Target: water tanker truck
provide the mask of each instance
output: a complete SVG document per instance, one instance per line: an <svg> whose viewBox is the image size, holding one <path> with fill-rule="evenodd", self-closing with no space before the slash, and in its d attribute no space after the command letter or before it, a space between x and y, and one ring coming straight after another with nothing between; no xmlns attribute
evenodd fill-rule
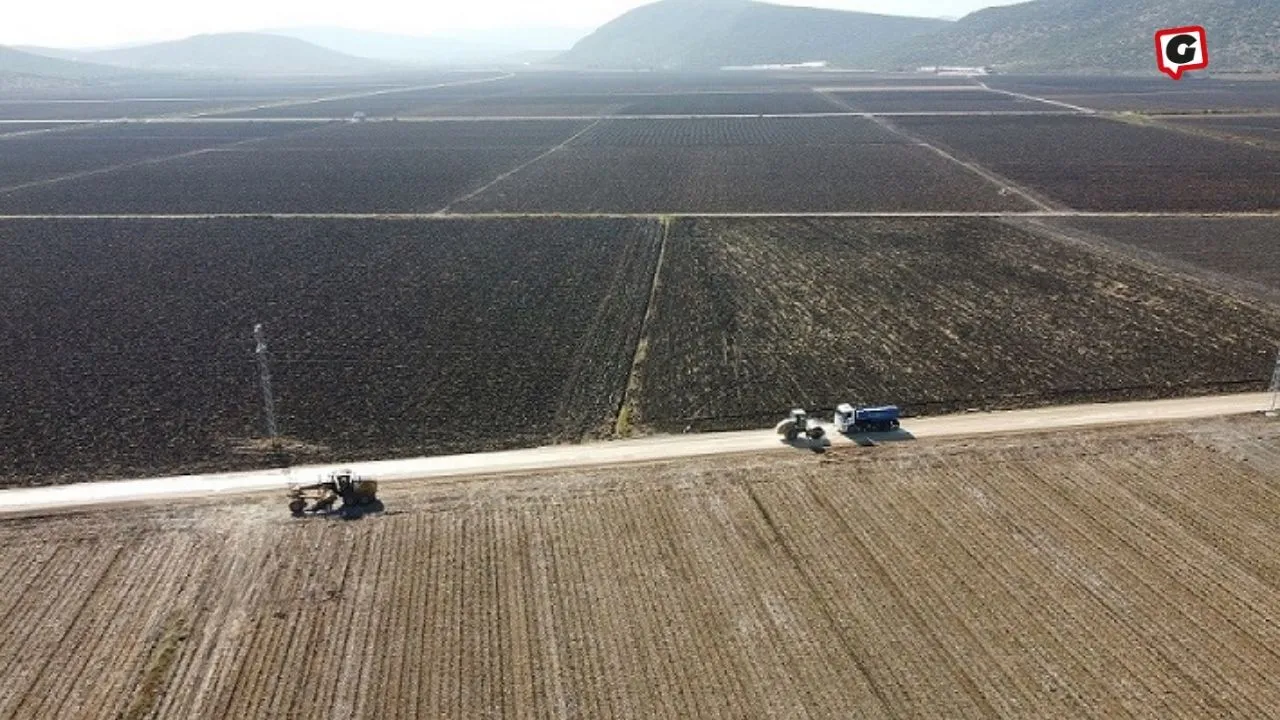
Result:
<svg viewBox="0 0 1280 720"><path fill-rule="evenodd" d="M901 410L898 406L857 407L847 403L840 405L835 412L834 423L840 433L851 434L874 432L890 432L899 428L900 424Z"/></svg>

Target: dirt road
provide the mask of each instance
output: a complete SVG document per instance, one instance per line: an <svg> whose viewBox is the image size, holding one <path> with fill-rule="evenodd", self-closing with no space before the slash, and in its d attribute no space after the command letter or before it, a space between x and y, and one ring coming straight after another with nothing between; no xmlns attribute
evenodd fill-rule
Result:
<svg viewBox="0 0 1280 720"><path fill-rule="evenodd" d="M372 475L385 482L470 476L635 463L713 455L775 450L795 451L770 430L651 437L633 440L544 447L511 451L357 463L350 465L355 471ZM1201 418L1258 412L1270 406L1271 394L1255 393L1186 399L1066 406L1028 410L935 417L906 421L900 439L948 437ZM290 483L312 480L338 466L328 465L245 472L155 478L0 491L0 515L116 503L284 490ZM828 429L834 445L852 443Z"/></svg>

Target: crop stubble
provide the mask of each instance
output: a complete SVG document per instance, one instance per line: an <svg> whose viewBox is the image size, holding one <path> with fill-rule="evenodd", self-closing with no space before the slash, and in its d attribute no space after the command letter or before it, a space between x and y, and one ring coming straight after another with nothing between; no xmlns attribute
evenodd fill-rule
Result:
<svg viewBox="0 0 1280 720"><path fill-rule="evenodd" d="M13 568L0 661L7 669L0 707L7 717L451 717L819 715L873 717L1199 717L1275 717L1280 703L1280 634L1269 620L1279 610L1277 429L1259 418L904 445L812 455L749 457L386 487L393 512L352 521L290 520L277 499L111 510L0 523L0 557Z"/></svg>

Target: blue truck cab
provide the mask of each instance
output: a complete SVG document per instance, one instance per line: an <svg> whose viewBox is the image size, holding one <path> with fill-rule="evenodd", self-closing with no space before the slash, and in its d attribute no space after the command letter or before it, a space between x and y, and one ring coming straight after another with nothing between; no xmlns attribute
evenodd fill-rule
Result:
<svg viewBox="0 0 1280 720"><path fill-rule="evenodd" d="M839 432L847 434L875 432L890 432L899 428L900 424L901 410L898 406L856 407L846 403L840 405L835 412L834 422Z"/></svg>

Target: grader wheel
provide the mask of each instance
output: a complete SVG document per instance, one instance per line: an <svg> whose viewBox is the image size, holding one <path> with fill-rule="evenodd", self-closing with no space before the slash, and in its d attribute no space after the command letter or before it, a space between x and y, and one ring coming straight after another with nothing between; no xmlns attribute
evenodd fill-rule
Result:
<svg viewBox="0 0 1280 720"><path fill-rule="evenodd" d="M306 501L301 498L294 498L289 504L289 509L292 515L301 515L306 507Z"/></svg>

